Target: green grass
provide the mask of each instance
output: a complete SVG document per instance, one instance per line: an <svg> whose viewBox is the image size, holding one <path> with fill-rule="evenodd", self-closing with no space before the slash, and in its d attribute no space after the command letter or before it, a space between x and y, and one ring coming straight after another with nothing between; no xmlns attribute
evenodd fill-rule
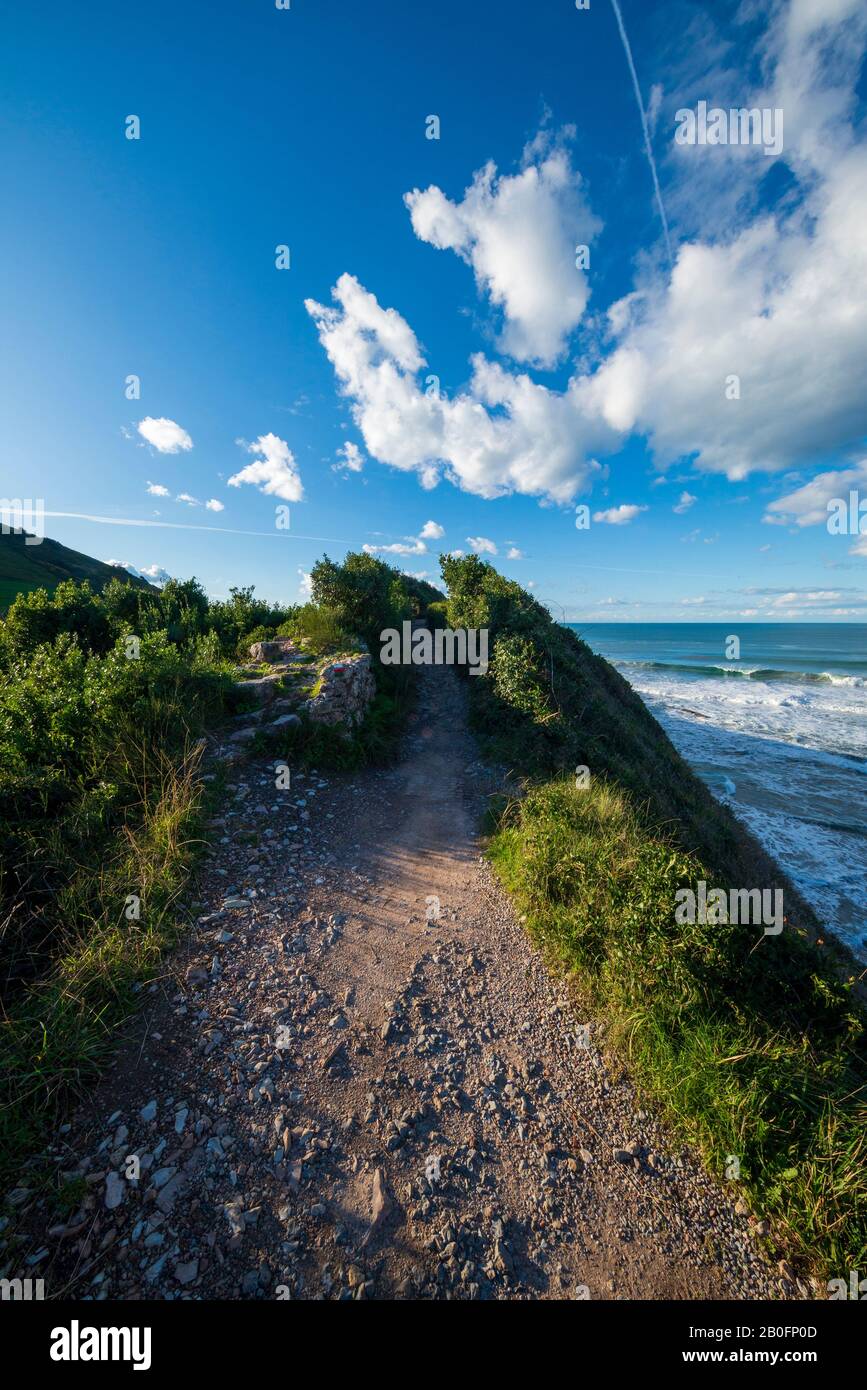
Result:
<svg viewBox="0 0 867 1390"><path fill-rule="evenodd" d="M331 652L351 647L351 640L345 629L337 612L325 606L308 603L296 609L292 617L279 628L279 635L293 638L315 657L321 657Z"/></svg>
<svg viewBox="0 0 867 1390"><path fill-rule="evenodd" d="M862 1012L813 946L798 935L763 936L760 926L675 925L675 892L700 880L723 885L701 861L647 823L623 793L600 781L581 791L570 778L539 786L507 809L489 847L493 863L522 908L533 937L569 971L590 1005L607 1021L609 1044L626 1059L638 1085L664 1109L678 1134L697 1147L714 1173L723 1178L729 1154L740 1159L740 1187L759 1213L772 1219L777 1243L809 1266L835 1275L862 1266L867 1254L867 1102Z"/></svg>
<svg viewBox="0 0 867 1390"><path fill-rule="evenodd" d="M489 628L490 672L468 682L471 718L486 756L508 768L528 794L491 810L491 851L495 866L526 915L528 926L597 1015L609 1044L627 1063L638 1084L665 1112L675 1132L699 1148L713 1173L723 1176L728 1154L741 1162L740 1190L772 1224L776 1244L811 1269L839 1276L867 1261L867 1034L857 962L829 937L777 865L690 769L642 701L617 671L524 591L475 557L440 557L449 590L448 625ZM711 887L783 890L786 920L782 934L766 936L757 926L680 924L675 918L675 892L703 880ZM578 767L589 771L589 787L575 786Z"/></svg>
<svg viewBox="0 0 867 1390"><path fill-rule="evenodd" d="M66 923L63 933L54 939L51 965L27 991L16 993L7 1007L0 1036L0 1187L13 1186L20 1178L20 1163L40 1148L65 1116L71 1095L78 1094L97 1075L116 1045L118 1028L136 1007L136 986L146 983L160 970L163 954L178 938L180 917L178 906L202 842L203 795L196 751L177 763L164 759L158 776L154 776L136 817L130 818L124 830L80 862L68 873L58 894L57 915ZM127 898L133 892L141 899L139 920L126 919Z"/></svg>

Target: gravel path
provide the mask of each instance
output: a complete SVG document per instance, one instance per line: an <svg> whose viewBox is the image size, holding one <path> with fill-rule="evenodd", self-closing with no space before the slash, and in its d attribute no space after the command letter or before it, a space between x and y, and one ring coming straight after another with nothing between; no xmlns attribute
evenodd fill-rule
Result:
<svg viewBox="0 0 867 1390"><path fill-rule="evenodd" d="M235 769L202 880L203 907L191 945L175 955L126 1037L117 1063L80 1109L51 1152L65 1175L84 1179L87 1195L65 1225L46 1227L44 1209L24 1195L20 1274L45 1278L47 1297L144 1298L769 1298L808 1292L783 1280L754 1244L753 1223L639 1105L627 1080L596 1050L596 1025L575 1015L561 983L550 977L480 855L476 829L490 777L466 728L465 689L449 668L423 668L421 702L398 767L351 776L293 775L291 790L276 790L273 764L252 761Z"/></svg>

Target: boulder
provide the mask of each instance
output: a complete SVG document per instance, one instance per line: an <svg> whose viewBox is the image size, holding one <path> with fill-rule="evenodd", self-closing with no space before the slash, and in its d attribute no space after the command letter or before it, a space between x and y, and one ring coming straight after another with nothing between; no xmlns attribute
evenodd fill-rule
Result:
<svg viewBox="0 0 867 1390"><path fill-rule="evenodd" d="M321 672L321 691L316 697L305 702L302 707L313 722L329 725L344 724L351 727L361 723L376 692L376 684L371 668L371 658L368 652L329 664Z"/></svg>
<svg viewBox="0 0 867 1390"><path fill-rule="evenodd" d="M249 649L250 658L256 663L266 662L272 664L286 662L297 658L301 653L292 639L288 638L275 638L277 639L260 641L252 644Z"/></svg>
<svg viewBox="0 0 867 1390"><path fill-rule="evenodd" d="M271 721L268 726L269 731L288 728L300 727L302 722L299 716L293 713L287 713L279 716Z"/></svg>

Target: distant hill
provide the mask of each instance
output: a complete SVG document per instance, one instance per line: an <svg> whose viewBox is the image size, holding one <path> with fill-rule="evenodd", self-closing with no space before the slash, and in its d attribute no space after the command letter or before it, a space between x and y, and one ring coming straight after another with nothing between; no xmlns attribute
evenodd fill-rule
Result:
<svg viewBox="0 0 867 1390"><path fill-rule="evenodd" d="M26 545L26 532L18 530L0 534L0 610L5 610L19 592L27 592L39 588L45 588L51 591L64 579L89 580L94 590L100 591L111 578L123 578L138 587L153 588L145 580L46 538L37 545Z"/></svg>

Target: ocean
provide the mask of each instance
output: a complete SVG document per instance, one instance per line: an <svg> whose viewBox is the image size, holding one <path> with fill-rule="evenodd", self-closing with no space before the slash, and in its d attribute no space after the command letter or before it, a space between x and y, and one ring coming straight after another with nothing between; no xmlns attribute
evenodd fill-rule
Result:
<svg viewBox="0 0 867 1390"><path fill-rule="evenodd" d="M867 956L867 624L627 624L569 623L593 650L609 660L640 694L682 754L723 803L727 804L786 870L827 928L846 942L863 961ZM737 659L726 658L728 636L737 635L741 647Z"/></svg>

